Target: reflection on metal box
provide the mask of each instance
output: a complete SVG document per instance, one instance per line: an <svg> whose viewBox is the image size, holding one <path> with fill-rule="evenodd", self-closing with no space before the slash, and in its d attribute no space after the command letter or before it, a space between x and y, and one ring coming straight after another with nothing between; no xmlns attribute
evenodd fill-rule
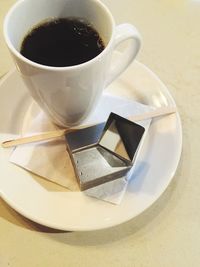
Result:
<svg viewBox="0 0 200 267"><path fill-rule="evenodd" d="M145 129L141 126L122 117L116 114L111 113L106 123L97 124L97 125L66 134L67 149L70 155L81 190L85 190L118 178L125 177L133 165L134 159L140 142L144 133Z"/></svg>

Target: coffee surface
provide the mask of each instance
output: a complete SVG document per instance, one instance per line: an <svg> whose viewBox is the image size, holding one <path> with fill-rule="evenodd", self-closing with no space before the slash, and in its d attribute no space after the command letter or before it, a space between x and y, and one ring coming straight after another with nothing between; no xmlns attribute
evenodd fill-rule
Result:
<svg viewBox="0 0 200 267"><path fill-rule="evenodd" d="M49 66L60 67L71 66L83 63L88 61L95 57L102 52L105 47L103 41L96 30L88 23L82 19L76 18L61 18L45 22L40 24L32 29L25 37L23 41L21 46L20 53L25 57L35 62L40 64Z"/></svg>

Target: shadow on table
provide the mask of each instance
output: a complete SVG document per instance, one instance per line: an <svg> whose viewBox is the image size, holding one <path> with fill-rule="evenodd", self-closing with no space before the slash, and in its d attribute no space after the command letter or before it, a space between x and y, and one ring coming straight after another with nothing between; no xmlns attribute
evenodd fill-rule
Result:
<svg viewBox="0 0 200 267"><path fill-rule="evenodd" d="M173 197L174 191L177 189L173 182L166 191L160 198L160 199L144 212L135 218L127 222L120 225L105 229L96 231L84 232L71 232L60 234L56 234L49 233L49 238L61 243L74 246L95 246L109 244L122 240L130 236L134 236L139 235L145 228L145 231L150 233L152 230L152 226L157 217L159 217L164 210L169 209L168 204Z"/></svg>
<svg viewBox="0 0 200 267"><path fill-rule="evenodd" d="M18 213L13 209L9 206L0 198L0 219L1 217L5 220L15 225L29 230L46 233L65 233L67 232L60 231L55 229L49 228L45 226L38 224L26 218Z"/></svg>
<svg viewBox="0 0 200 267"><path fill-rule="evenodd" d="M11 208L0 198L0 217L9 222L25 229L38 232L43 233L49 237L49 239L53 240L57 242L66 244L74 246L93 246L107 244L115 242L125 238L131 235L139 234L144 228L148 231L148 227L151 232L152 223L164 210L168 209L167 213L169 213L171 208L176 208L171 206L168 202L172 201L175 196L178 184L180 179L176 176L169 187L156 203L155 203L148 209L140 215L133 219L127 222L117 226L110 228L102 230L87 232L67 232L54 229L43 226L29 220L16 212ZM182 188L183 184L182 183L181 188Z"/></svg>
<svg viewBox="0 0 200 267"><path fill-rule="evenodd" d="M189 141L186 140L185 148L187 153L183 153L182 156L177 173L176 174L170 185L158 200L148 209L140 215L133 219L127 222L117 226L110 228L102 230L87 232L66 232L53 229L40 225L29 220L22 216L16 212L11 208L0 198L0 217L4 220L23 228L32 231L36 231L45 234L48 238L57 242L74 246L92 246L103 245L115 242L123 239L131 235L138 235L143 231L147 232L151 232L153 227L157 227L156 222L160 220L156 220L160 215L165 221L165 214L170 217L170 212L177 208L179 201L181 201L181 197L189 181L189 173L185 173L185 168L183 168L185 163L190 161L189 155L190 149Z"/></svg>

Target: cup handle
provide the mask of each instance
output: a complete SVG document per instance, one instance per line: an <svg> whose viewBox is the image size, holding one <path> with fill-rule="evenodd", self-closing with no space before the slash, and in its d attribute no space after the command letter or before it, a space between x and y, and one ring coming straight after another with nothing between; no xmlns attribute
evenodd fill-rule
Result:
<svg viewBox="0 0 200 267"><path fill-rule="evenodd" d="M110 71L109 71L107 80L106 81L106 86L107 86L121 74L131 63L135 58L140 49L141 45L141 38L140 34L136 28L132 25L127 23L123 24L121 24L116 27L115 31L114 40L113 51L116 50L116 47L123 42L127 40L129 40L129 44L121 55L119 59L111 65Z"/></svg>

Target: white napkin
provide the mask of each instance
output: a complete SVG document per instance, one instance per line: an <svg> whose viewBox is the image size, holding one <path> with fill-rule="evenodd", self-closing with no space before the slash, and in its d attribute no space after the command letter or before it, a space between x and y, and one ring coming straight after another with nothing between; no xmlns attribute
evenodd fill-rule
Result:
<svg viewBox="0 0 200 267"><path fill-rule="evenodd" d="M72 191L80 191L78 185L70 158L66 150L66 146L64 138L51 141L46 141L18 146L11 155L10 160L11 162L48 180L65 187ZM104 94L101 99L94 113L83 123L91 124L106 121L110 113L113 112L121 116L126 117L143 113L153 109L152 107L141 104L137 102L112 96L108 94ZM124 177L96 187L87 190L83 192L88 195L106 201L116 204L120 203L126 190L129 178L134 178L134 168L136 168L140 153L140 149L136 157L133 169L132 168L130 177ZM58 128L54 125L53 125L44 113L38 107L38 112L31 114L28 123L23 131L23 135L30 135L56 129ZM145 127L145 134L140 145L141 148L149 127L151 120L147 120L137 123Z"/></svg>

